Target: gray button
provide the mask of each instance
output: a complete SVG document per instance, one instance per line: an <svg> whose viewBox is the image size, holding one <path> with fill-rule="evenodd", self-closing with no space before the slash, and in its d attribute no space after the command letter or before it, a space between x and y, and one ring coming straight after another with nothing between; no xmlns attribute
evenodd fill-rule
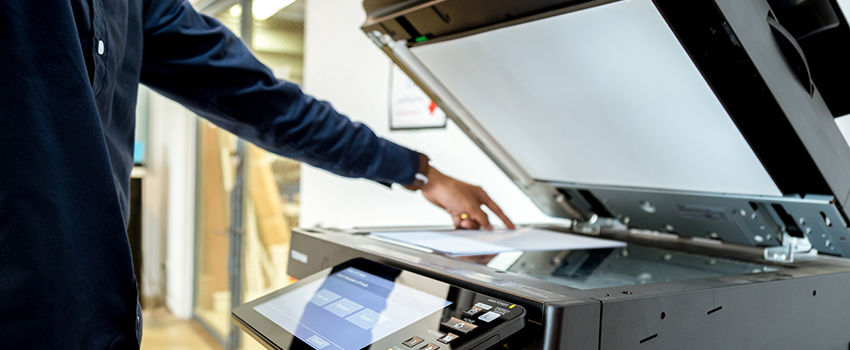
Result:
<svg viewBox="0 0 850 350"><path fill-rule="evenodd" d="M308 300L312 303L318 306L324 306L329 303L340 298L340 296L330 291L325 289L321 289L315 294L312 297L308 296Z"/></svg>
<svg viewBox="0 0 850 350"><path fill-rule="evenodd" d="M345 298L330 304L323 308L341 317L345 317L363 308L363 306Z"/></svg>
<svg viewBox="0 0 850 350"><path fill-rule="evenodd" d="M463 312L464 315L471 317L473 317L482 311L484 311L485 310L476 306L472 306L469 310Z"/></svg>
<svg viewBox="0 0 850 350"><path fill-rule="evenodd" d="M306 343L319 350L320 350L328 346L329 344L328 342L321 338L316 335L313 335L313 336L306 339Z"/></svg>
<svg viewBox="0 0 850 350"><path fill-rule="evenodd" d="M484 310L488 310L492 309L492 306L479 302L475 304L474 307L476 307L480 308Z"/></svg>
<svg viewBox="0 0 850 350"><path fill-rule="evenodd" d="M461 320L453 317L451 319L442 323L443 326L461 333L466 334L474 330L477 326L467 322Z"/></svg>
<svg viewBox="0 0 850 350"><path fill-rule="evenodd" d="M488 323L502 316L498 313L490 311L479 317L478 319Z"/></svg>
<svg viewBox="0 0 850 350"><path fill-rule="evenodd" d="M423 340L425 339L415 336L413 336L413 337L402 343L404 345L408 347L413 347L425 341Z"/></svg>
<svg viewBox="0 0 850 350"><path fill-rule="evenodd" d="M389 319L389 318L374 311L369 309L364 309L346 318L346 320L366 330L370 329L375 326Z"/></svg>
<svg viewBox="0 0 850 350"><path fill-rule="evenodd" d="M444 336L438 339L436 339L440 342L447 344L451 343L453 341L459 337L459 336L452 333L449 333Z"/></svg>
<svg viewBox="0 0 850 350"><path fill-rule="evenodd" d="M97 51L98 55L103 55L105 51L105 45L103 41L104 40L99 40L98 43Z"/></svg>
<svg viewBox="0 0 850 350"><path fill-rule="evenodd" d="M418 350L438 350L440 347L432 343L429 343L425 346L424 346Z"/></svg>

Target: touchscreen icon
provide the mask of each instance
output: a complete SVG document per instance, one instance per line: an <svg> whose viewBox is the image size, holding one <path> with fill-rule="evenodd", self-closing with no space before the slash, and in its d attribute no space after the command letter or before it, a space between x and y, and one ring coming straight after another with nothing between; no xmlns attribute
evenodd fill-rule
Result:
<svg viewBox="0 0 850 350"><path fill-rule="evenodd" d="M307 297L310 302L318 306L324 306L329 303L340 298L340 296L326 289L321 289L313 295Z"/></svg>
<svg viewBox="0 0 850 350"><path fill-rule="evenodd" d="M340 317L345 317L363 308L363 306L345 298L343 298L338 301L331 303L323 308L335 314Z"/></svg>
<svg viewBox="0 0 850 350"><path fill-rule="evenodd" d="M383 322L389 319L389 318L374 311L369 309L364 309L346 318L346 320L366 330L370 329Z"/></svg>
<svg viewBox="0 0 850 350"><path fill-rule="evenodd" d="M314 336L307 338L305 342L307 343L318 350L320 350L328 346L330 342L328 342L316 335L312 335Z"/></svg>

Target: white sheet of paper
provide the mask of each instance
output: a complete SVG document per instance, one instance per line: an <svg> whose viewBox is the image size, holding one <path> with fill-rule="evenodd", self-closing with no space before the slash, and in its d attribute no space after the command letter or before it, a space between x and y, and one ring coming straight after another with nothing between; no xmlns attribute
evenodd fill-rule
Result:
<svg viewBox="0 0 850 350"><path fill-rule="evenodd" d="M613 248L625 246L623 242L539 229L523 228L515 230L473 231L465 230L443 231L413 231L391 232L372 232L374 236L423 247L451 255L460 256L493 254L517 251L545 251Z"/></svg>

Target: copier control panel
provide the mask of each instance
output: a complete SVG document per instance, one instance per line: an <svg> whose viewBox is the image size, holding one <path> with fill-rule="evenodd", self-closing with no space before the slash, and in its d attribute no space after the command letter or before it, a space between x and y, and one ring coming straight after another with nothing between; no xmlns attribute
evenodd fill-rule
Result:
<svg viewBox="0 0 850 350"><path fill-rule="evenodd" d="M403 340L400 346L393 346L392 350L406 350L410 349L423 350L460 349L486 349L499 343L513 332L504 332L513 328L520 329L522 327L510 326L525 314L525 310L520 306L473 292L472 305L459 303L445 309L439 323L427 322L411 327L411 336L400 334L396 340Z"/></svg>
<svg viewBox="0 0 850 350"><path fill-rule="evenodd" d="M521 306L420 275L362 259L355 259L305 278L287 287L235 308L232 315L236 324L269 349L338 350L483 350L495 346L524 327L526 310Z"/></svg>

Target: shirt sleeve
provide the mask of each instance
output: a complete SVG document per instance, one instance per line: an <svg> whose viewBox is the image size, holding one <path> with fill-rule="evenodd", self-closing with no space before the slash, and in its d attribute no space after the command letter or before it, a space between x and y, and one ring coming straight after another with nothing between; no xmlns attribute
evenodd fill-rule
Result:
<svg viewBox="0 0 850 350"><path fill-rule="evenodd" d="M216 19L197 13L186 0L150 0L145 3L144 18L144 48L141 82L156 91L176 101L217 125L273 153L301 161L346 177L365 178L383 183L398 183L404 185L412 183L419 166L419 153L379 137L365 125L354 122L339 113L328 103L304 94L296 84L275 78L271 70L258 61L241 41Z"/></svg>

